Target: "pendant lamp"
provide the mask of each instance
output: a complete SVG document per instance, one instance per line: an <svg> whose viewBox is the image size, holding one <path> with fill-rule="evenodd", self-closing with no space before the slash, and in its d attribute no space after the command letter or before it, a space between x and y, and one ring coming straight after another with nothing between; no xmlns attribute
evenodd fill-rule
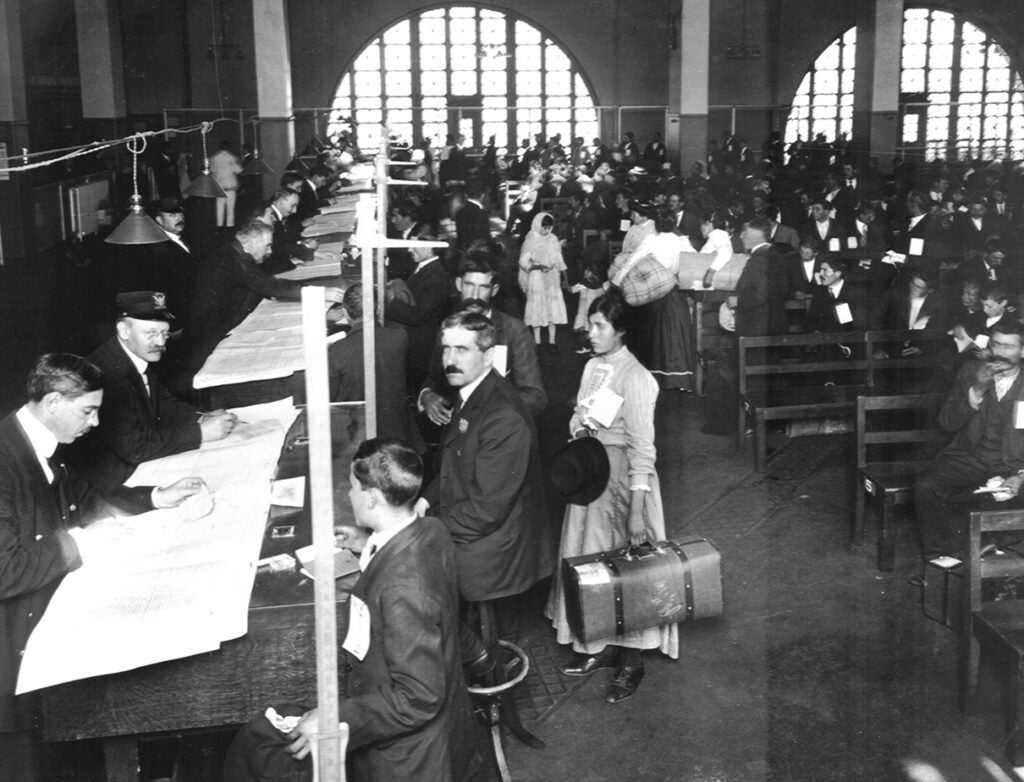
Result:
<svg viewBox="0 0 1024 782"><path fill-rule="evenodd" d="M141 197L138 192L137 178L138 156L146 149L146 139L138 134L128 141L126 146L133 156L133 193L130 199L129 213L111 234L106 239L106 243L125 245L140 245L161 243L169 240L168 236L154 220L143 210Z"/></svg>
<svg viewBox="0 0 1024 782"><path fill-rule="evenodd" d="M206 136L211 126L210 122L203 122L200 129L202 141L204 166L202 174L192 181L184 191L182 195L206 198L226 198L227 194L214 178L209 174L209 161L207 153Z"/></svg>
<svg viewBox="0 0 1024 782"><path fill-rule="evenodd" d="M254 145L252 157L244 164L242 172L243 175L261 175L274 173L274 169L259 157L258 140L258 128L259 118L253 118L254 134Z"/></svg>

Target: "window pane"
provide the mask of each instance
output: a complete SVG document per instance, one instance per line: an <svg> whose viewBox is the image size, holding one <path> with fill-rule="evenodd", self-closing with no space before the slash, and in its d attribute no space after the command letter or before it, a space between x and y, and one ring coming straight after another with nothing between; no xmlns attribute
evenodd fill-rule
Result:
<svg viewBox="0 0 1024 782"><path fill-rule="evenodd" d="M934 12L932 19L931 32L931 39L934 44L950 44L954 41L955 23L952 15L941 12Z"/></svg>
<svg viewBox="0 0 1024 782"><path fill-rule="evenodd" d="M422 70L429 71L444 70L447 66L446 54L447 52L447 47L442 45L433 45L424 45L420 47L420 66Z"/></svg>
<svg viewBox="0 0 1024 782"><path fill-rule="evenodd" d="M928 82L929 90L933 92L949 92L951 88L951 82L952 72L947 69L939 69L937 70L930 70L928 76Z"/></svg>
<svg viewBox="0 0 1024 782"><path fill-rule="evenodd" d="M395 25L385 32L383 38L384 44L408 44L410 41L410 22L406 20Z"/></svg>
<svg viewBox="0 0 1024 782"><path fill-rule="evenodd" d="M980 91L983 86L983 71L980 69L969 69L965 70L961 70L959 82L961 91Z"/></svg>
<svg viewBox="0 0 1024 782"><path fill-rule="evenodd" d="M538 69L541 64L541 47L538 45L518 45L515 52L517 61L517 67L520 69Z"/></svg>
<svg viewBox="0 0 1024 782"><path fill-rule="evenodd" d="M570 74L567 72L554 72L548 71L546 75L546 92L549 96L562 95L569 95L570 91Z"/></svg>
<svg viewBox="0 0 1024 782"><path fill-rule="evenodd" d="M517 20L515 24L515 34L517 42L525 44L530 43L540 44L541 40L541 36L539 30L521 21Z"/></svg>
<svg viewBox="0 0 1024 782"><path fill-rule="evenodd" d="M451 74L451 93L454 95L473 95L478 92L476 71L453 71Z"/></svg>
<svg viewBox="0 0 1024 782"><path fill-rule="evenodd" d="M920 68L926 63L927 53L927 46L923 44L907 45L903 47L902 58L902 66L905 68Z"/></svg>
<svg viewBox="0 0 1024 782"><path fill-rule="evenodd" d="M387 45L385 49L384 64L386 69L409 69L411 66L411 60L410 47L407 45Z"/></svg>
<svg viewBox="0 0 1024 782"><path fill-rule="evenodd" d="M901 90L904 92L925 92L925 71L921 69L904 69L901 81Z"/></svg>
<svg viewBox="0 0 1024 782"><path fill-rule="evenodd" d="M424 96L443 96L448 94L446 72L426 72L421 75L421 91Z"/></svg>
<svg viewBox="0 0 1024 782"><path fill-rule="evenodd" d="M476 26L475 19L469 19L452 19L450 23L449 30L450 40L454 43L459 44L476 43Z"/></svg>
<svg viewBox="0 0 1024 782"><path fill-rule="evenodd" d="M482 20L480 24L480 41L483 43L501 44L506 42L506 24L504 18L492 18Z"/></svg>
<svg viewBox="0 0 1024 782"><path fill-rule="evenodd" d="M839 47L836 43L826 49L819 57L815 64L816 69L834 69L839 67Z"/></svg>
<svg viewBox="0 0 1024 782"><path fill-rule="evenodd" d="M505 71L499 72L485 72L481 74L481 92L485 95L505 95L507 88L507 76Z"/></svg>
<svg viewBox="0 0 1024 782"><path fill-rule="evenodd" d="M358 70L378 70L380 67L380 54L379 47L376 42L366 48L362 54L357 59L354 67Z"/></svg>
<svg viewBox="0 0 1024 782"><path fill-rule="evenodd" d="M986 87L989 91L1009 91L1010 75L1009 68L990 68L988 72Z"/></svg>
<svg viewBox="0 0 1024 782"><path fill-rule="evenodd" d="M570 61L565 55L557 46L549 44L545 48L545 58L546 56L545 67L549 70L561 70L568 71L571 65Z"/></svg>
<svg viewBox="0 0 1024 782"><path fill-rule="evenodd" d="M421 18L419 25L419 34L420 42L426 44L436 44L443 43L447 40L446 25L444 18L431 17L433 18Z"/></svg>
<svg viewBox="0 0 1024 782"><path fill-rule="evenodd" d="M450 17L455 18L471 18L476 16L476 9L472 7L459 6L448 8Z"/></svg>
<svg viewBox="0 0 1024 782"><path fill-rule="evenodd" d="M949 124L947 118L943 117L935 118L930 116L927 123L927 140L946 140L948 137Z"/></svg>
<svg viewBox="0 0 1024 782"><path fill-rule="evenodd" d="M366 96L362 97L357 97L355 104L357 109L372 109L381 107L381 100L379 96Z"/></svg>
<svg viewBox="0 0 1024 782"><path fill-rule="evenodd" d="M928 63L929 69L940 68L948 68L952 67L953 61L953 48L952 44L934 45L931 45L928 57Z"/></svg>
<svg viewBox="0 0 1024 782"><path fill-rule="evenodd" d="M411 74L407 71L401 71L393 70L387 72L385 80L386 92L390 96L402 96L411 95Z"/></svg>
<svg viewBox="0 0 1024 782"><path fill-rule="evenodd" d="M477 55L478 51L476 45L454 45L450 47L451 61L450 66L452 70L475 70L477 66Z"/></svg>
<svg viewBox="0 0 1024 782"><path fill-rule="evenodd" d="M521 95L539 95L541 92L541 80L539 71L521 71L516 74L516 86L517 92Z"/></svg>
<svg viewBox="0 0 1024 782"><path fill-rule="evenodd" d="M381 93L380 72L357 72L355 79L355 89L357 95L378 95Z"/></svg>
<svg viewBox="0 0 1024 782"><path fill-rule="evenodd" d="M903 119L903 143L913 143L917 142L919 134L919 115L915 114L906 114Z"/></svg>
<svg viewBox="0 0 1024 782"><path fill-rule="evenodd" d="M816 92L834 94L838 92L839 81L837 72L833 71L827 71L823 72L818 72L815 76L815 88Z"/></svg>

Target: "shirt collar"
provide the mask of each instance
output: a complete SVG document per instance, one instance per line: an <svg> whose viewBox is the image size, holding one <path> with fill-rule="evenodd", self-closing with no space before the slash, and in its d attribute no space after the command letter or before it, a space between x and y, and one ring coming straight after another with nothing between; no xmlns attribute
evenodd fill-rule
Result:
<svg viewBox="0 0 1024 782"><path fill-rule="evenodd" d="M418 271L424 268L432 262L437 260L438 256L435 255L418 262L415 271Z"/></svg>
<svg viewBox="0 0 1024 782"><path fill-rule="evenodd" d="M189 251L187 246L182 239L181 236L172 232L162 229L167 236L169 240L173 241L187 251Z"/></svg>
<svg viewBox="0 0 1024 782"><path fill-rule="evenodd" d="M30 411L26 405L21 407L16 413L16 419L26 434L30 445L48 480L52 481L54 476L48 462L49 458L53 456L59 443L55 435Z"/></svg>
<svg viewBox="0 0 1024 782"><path fill-rule="evenodd" d="M459 389L459 395L463 405L464 405L474 391L487 376L491 370L488 370L480 375L477 379L467 384Z"/></svg>
<svg viewBox="0 0 1024 782"><path fill-rule="evenodd" d="M139 357L129 350L125 344L118 338L118 344L131 361L137 371L140 375L144 375L150 363Z"/></svg>
<svg viewBox="0 0 1024 782"><path fill-rule="evenodd" d="M399 533L417 520L418 516L414 513L408 519L385 530L375 531L368 537L363 550L360 555L360 569L365 571L372 558L378 554L383 547Z"/></svg>
<svg viewBox="0 0 1024 782"><path fill-rule="evenodd" d="M828 287L834 297L838 298L839 295L843 287L844 280L841 278Z"/></svg>

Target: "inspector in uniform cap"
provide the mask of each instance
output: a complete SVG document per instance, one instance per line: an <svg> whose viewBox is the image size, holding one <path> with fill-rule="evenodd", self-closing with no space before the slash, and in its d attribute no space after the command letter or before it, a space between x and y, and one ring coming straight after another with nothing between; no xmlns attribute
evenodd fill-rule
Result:
<svg viewBox="0 0 1024 782"><path fill-rule="evenodd" d="M163 292L148 291L118 292L115 301L115 305L117 312L117 317L128 317L143 320L160 320L172 323L175 319L172 313L166 308L166 298Z"/></svg>

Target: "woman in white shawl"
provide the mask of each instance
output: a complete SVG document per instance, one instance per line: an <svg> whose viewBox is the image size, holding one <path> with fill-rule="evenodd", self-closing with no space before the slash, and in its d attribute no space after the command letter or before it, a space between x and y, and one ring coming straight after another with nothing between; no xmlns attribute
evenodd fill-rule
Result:
<svg viewBox="0 0 1024 782"><path fill-rule="evenodd" d="M533 328L536 345L541 345L542 326L548 328L549 350L557 352L556 337L557 324L566 324L568 320L562 289L562 284L566 271L559 240L553 233L554 219L548 212L540 212L534 217L531 228L522 245L519 262L519 284L526 294L526 303L523 322Z"/></svg>

